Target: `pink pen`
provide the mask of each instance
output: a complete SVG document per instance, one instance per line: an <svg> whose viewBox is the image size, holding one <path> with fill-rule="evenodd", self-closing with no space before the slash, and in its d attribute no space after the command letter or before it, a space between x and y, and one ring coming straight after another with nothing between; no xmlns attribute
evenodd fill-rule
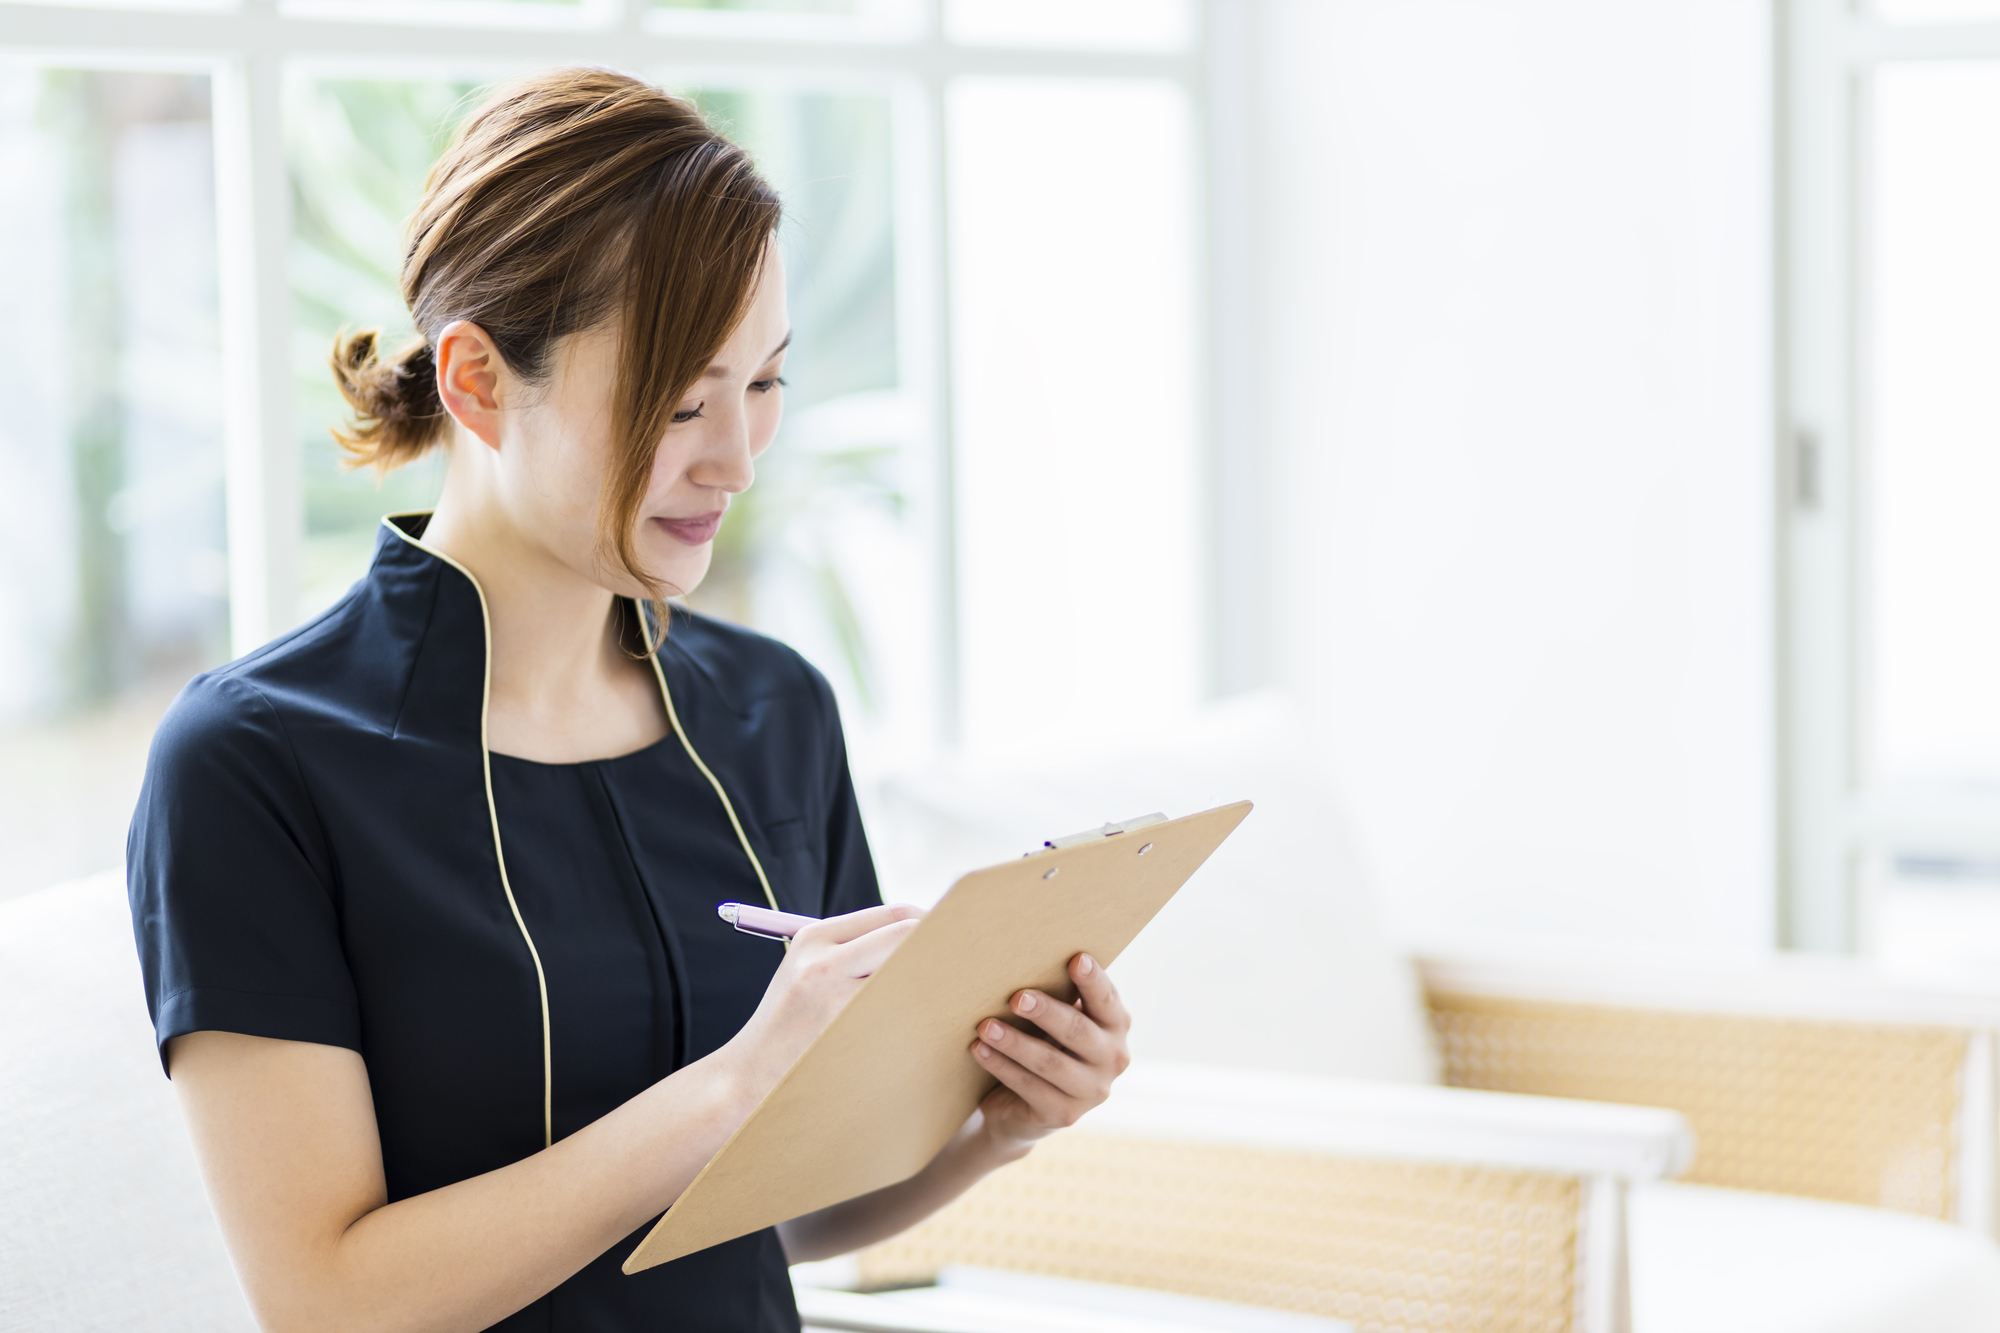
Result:
<svg viewBox="0 0 2000 1333"><path fill-rule="evenodd" d="M717 912L719 917L740 932L768 939L790 940L801 929L816 923L817 919L734 902L718 904Z"/></svg>

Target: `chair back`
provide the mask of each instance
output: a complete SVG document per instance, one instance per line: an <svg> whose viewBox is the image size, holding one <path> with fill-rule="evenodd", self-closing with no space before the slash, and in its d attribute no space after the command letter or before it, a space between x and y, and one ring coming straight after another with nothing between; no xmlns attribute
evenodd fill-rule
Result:
<svg viewBox="0 0 2000 1333"><path fill-rule="evenodd" d="M1133 1014L1132 1051L1143 1059L1403 1082L1436 1082L1436 1064L1418 980L1407 954L1390 943L1371 902L1363 867L1314 758L1299 740L1305 729L1281 697L1250 696L1163 724L1157 733L1091 746L940 765L888 777L868 809L870 835L890 901L933 902L959 874L1023 854L1048 838L1155 811L1178 816L1248 798L1253 812L1110 969Z"/></svg>
<svg viewBox="0 0 2000 1333"><path fill-rule="evenodd" d="M1849 960L1790 959L1692 962L1633 954L1559 959L1527 950L1503 959L1429 958L1420 962L1448 1085L1472 1089L1671 1108L1688 1117L1701 1146L1687 1180L1696 1183L1858 1204L1958 1222L1995 1233L1996 1032L2000 1032L2000 1002L1988 988L1957 992L1889 977Z"/></svg>
<svg viewBox="0 0 2000 1333"><path fill-rule="evenodd" d="M1623 1231L1591 1226L1590 1208L1610 1206L1592 1176L1356 1153L1339 1082L1298 1076L1134 1066L1106 1106L989 1177L931 1219L859 1256L859 1277L865 1287L909 1286L953 1263L1149 1289L1349 1320L1358 1328L1516 1333L1578 1333L1626 1328Z"/></svg>

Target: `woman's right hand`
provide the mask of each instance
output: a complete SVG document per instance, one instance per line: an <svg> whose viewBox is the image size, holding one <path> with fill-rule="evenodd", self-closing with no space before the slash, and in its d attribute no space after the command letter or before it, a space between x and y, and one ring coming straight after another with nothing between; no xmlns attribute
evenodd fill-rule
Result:
<svg viewBox="0 0 2000 1333"><path fill-rule="evenodd" d="M743 1083L743 1091L754 1103L766 1094L925 916L924 909L905 905L875 907L823 920L799 931L752 1017L724 1049Z"/></svg>
<svg viewBox="0 0 2000 1333"><path fill-rule="evenodd" d="M207 1030L175 1036L165 1050L220 1221L263 1328L301 1330L486 1328L541 1296L642 1225L681 1193L754 1106L918 923L919 908L879 907L814 924L799 934L746 1028L719 1052L660 1081L601 1118L512 1164L391 1203L368 1072L359 1052L341 1047Z"/></svg>

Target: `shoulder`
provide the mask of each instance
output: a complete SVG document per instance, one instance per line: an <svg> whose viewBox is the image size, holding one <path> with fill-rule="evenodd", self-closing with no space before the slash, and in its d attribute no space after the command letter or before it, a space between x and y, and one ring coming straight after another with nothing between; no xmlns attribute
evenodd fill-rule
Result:
<svg viewBox="0 0 2000 1333"><path fill-rule="evenodd" d="M805 709L831 719L833 695L823 675L802 655L785 643L751 630L673 606L667 635L660 650L663 662L679 660L701 674L740 716L775 707Z"/></svg>
<svg viewBox="0 0 2000 1333"><path fill-rule="evenodd" d="M331 643L351 632L350 597L295 630L231 662L193 677L166 710L154 734L148 769L201 767L248 762L292 766L290 744L283 715L284 704L300 694L300 681L322 672L315 663Z"/></svg>
<svg viewBox="0 0 2000 1333"><path fill-rule="evenodd" d="M308 882L329 882L324 833L311 792L281 713L254 684L225 669L195 677L171 705L154 734L127 837L127 886L136 906L168 895L183 901L228 904L249 881L276 882L293 864L304 865Z"/></svg>
<svg viewBox="0 0 2000 1333"><path fill-rule="evenodd" d="M226 669L197 676L181 691L161 719L151 743L147 766L148 788L164 783L183 791L189 781L229 774L258 777L266 782L289 778L295 769L281 717L268 698L251 681Z"/></svg>

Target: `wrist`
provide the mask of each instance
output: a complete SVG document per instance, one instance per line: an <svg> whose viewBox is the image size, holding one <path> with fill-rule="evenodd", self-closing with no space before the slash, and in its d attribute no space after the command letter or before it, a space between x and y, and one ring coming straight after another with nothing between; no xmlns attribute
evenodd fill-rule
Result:
<svg viewBox="0 0 2000 1333"><path fill-rule="evenodd" d="M782 1074L768 1071L754 1049L746 1046L739 1036L714 1052L707 1060L714 1062L718 1096L730 1123L737 1126L747 1119Z"/></svg>
<svg viewBox="0 0 2000 1333"><path fill-rule="evenodd" d="M968 1135L972 1152L979 1158L983 1171L989 1171L1018 1160L1027 1156L1041 1135L1022 1137L1010 1133L999 1120L988 1116L982 1110L976 1113Z"/></svg>

